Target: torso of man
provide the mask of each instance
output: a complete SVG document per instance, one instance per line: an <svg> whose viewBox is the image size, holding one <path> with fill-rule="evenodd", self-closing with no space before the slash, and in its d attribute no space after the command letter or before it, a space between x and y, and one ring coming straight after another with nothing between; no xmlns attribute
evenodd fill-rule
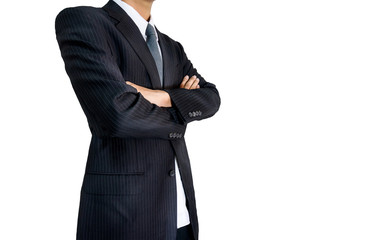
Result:
<svg viewBox="0 0 381 240"><path fill-rule="evenodd" d="M182 183L180 173L178 169L178 164L175 158L175 172L176 178L177 200L177 227L180 228L189 224L190 223L188 209L187 211L185 194ZM139 14L134 8L125 2L118 0L112 0L115 2L127 13L138 27L141 33L146 41L145 31L148 23L154 26L154 22L152 16L150 17L150 21L148 22L141 16ZM157 38L157 43L159 46L158 36ZM157 37L157 32L156 35ZM159 49L160 51L160 46Z"/></svg>

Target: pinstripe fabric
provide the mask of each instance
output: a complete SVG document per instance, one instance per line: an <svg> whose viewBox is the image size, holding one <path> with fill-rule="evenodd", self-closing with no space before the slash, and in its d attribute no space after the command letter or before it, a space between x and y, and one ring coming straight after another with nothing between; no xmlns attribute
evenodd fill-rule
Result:
<svg viewBox="0 0 381 240"><path fill-rule="evenodd" d="M161 89L160 81L153 58L137 27L124 11L111 0L102 8L84 7L66 8L56 17L56 31L57 39L69 78L81 106L87 118L89 127L92 134L81 192L77 230L77 240L176 240L176 181L172 173L175 168L174 157L178 159L179 170L183 183L194 234L198 240L198 223L190 163L183 135L188 123L210 117L216 113L220 104L219 94L214 85L205 81L187 58L181 45L158 31L164 66L164 90L169 93L173 102L173 108L161 108L148 102L142 95L124 82L127 80L152 89ZM200 89L194 90L178 89L182 79L186 74L200 77Z"/></svg>

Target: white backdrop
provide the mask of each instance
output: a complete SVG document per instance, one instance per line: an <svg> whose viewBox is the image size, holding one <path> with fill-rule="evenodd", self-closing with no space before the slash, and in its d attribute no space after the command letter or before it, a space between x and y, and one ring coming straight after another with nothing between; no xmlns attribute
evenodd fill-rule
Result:
<svg viewBox="0 0 381 240"><path fill-rule="evenodd" d="M381 239L381 125L381 70L381 5L379 1L357 0L282 1L278 0L257 1L253 0L158 0L154 5L153 16L159 29L183 44L188 56L204 77L218 87L222 100L220 111L211 119L190 124L186 135L194 176L200 223L200 239L300 240ZM90 138L87 122L66 75L54 33L54 18L65 7L82 5L103 6L107 0L75 0L56 1L3 1L0 17L0 44L1 76L0 99L0 136L1 140L0 161L0 239L9 240L17 239L60 240L75 239L76 223L80 192Z"/></svg>

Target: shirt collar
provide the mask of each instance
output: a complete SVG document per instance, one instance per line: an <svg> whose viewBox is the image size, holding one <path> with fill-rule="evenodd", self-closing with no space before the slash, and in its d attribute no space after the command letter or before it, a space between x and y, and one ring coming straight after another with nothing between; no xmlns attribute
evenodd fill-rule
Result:
<svg viewBox="0 0 381 240"><path fill-rule="evenodd" d="M152 16L150 16L150 21L148 22L131 6L125 2L121 0L112 0L116 3L127 13L137 26L143 37L146 41L146 34L145 34L148 23L155 27L154 22ZM158 37L156 29L154 27L156 38L157 42L158 41Z"/></svg>

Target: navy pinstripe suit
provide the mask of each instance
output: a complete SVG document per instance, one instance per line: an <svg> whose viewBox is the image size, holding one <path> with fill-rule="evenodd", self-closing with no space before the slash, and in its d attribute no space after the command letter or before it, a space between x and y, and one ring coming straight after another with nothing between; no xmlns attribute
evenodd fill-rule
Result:
<svg viewBox="0 0 381 240"><path fill-rule="evenodd" d="M162 108L150 103L133 88L124 82L128 81L153 89L161 89L160 81L154 60L139 30L127 14L114 1L109 1L103 8L83 7L68 8L59 13L56 19L56 35L63 59L74 90L87 119L92 135L84 177L82 185L77 230L77 240L176 240L176 184L174 174L176 155L186 196L194 236L198 240L198 223L190 163L184 138L187 123L211 117L219 110L220 98L215 85L205 81L187 58L181 44L158 31L164 66L164 89L171 97L173 108ZM196 75L200 80L200 89L188 90L178 88L185 75Z"/></svg>

